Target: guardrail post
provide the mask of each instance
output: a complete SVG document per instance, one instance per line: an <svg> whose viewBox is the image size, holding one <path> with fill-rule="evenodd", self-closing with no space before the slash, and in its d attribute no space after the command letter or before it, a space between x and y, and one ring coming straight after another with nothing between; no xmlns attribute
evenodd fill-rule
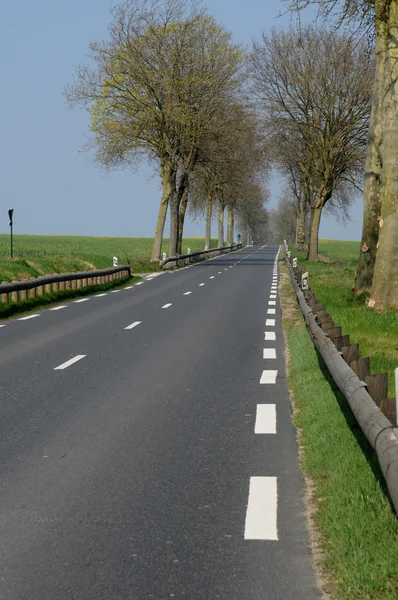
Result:
<svg viewBox="0 0 398 600"><path fill-rule="evenodd" d="M17 303L19 300L19 294L17 290L11 293L11 301Z"/></svg>
<svg viewBox="0 0 398 600"><path fill-rule="evenodd" d="M398 420L398 368L396 368L395 371L395 384L396 402L395 406L396 408L396 417Z"/></svg>
<svg viewBox="0 0 398 600"><path fill-rule="evenodd" d="M309 288L309 276L308 272L307 272L303 274L301 280L301 289L304 290L308 290Z"/></svg>
<svg viewBox="0 0 398 600"><path fill-rule="evenodd" d="M29 298L33 298L32 299L36 297L36 288L34 287L29 290Z"/></svg>
<svg viewBox="0 0 398 600"><path fill-rule="evenodd" d="M8 293L2 293L1 295L1 299L2 303L7 304L8 302ZM2 283L6 283L8 282L4 282Z"/></svg>

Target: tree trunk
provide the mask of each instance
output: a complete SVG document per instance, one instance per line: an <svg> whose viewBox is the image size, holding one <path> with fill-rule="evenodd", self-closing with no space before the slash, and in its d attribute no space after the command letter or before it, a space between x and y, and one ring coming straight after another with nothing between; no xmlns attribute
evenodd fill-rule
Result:
<svg viewBox="0 0 398 600"><path fill-rule="evenodd" d="M305 212L304 207L302 202L299 203L298 210L296 228L296 242L297 250L303 250L305 241Z"/></svg>
<svg viewBox="0 0 398 600"><path fill-rule="evenodd" d="M308 237L308 246L307 251L306 258L307 262L309 259L311 248L311 235L314 217L314 209L311 205L310 216L309 230Z"/></svg>
<svg viewBox="0 0 398 600"><path fill-rule="evenodd" d="M233 245L234 237L234 210L232 206L228 206L228 213L227 234L227 246L229 246Z"/></svg>
<svg viewBox="0 0 398 600"><path fill-rule="evenodd" d="M311 226L310 241L308 256L308 261L318 261L318 240L320 223L321 219L321 215L323 206L316 206L313 210L313 214Z"/></svg>
<svg viewBox="0 0 398 600"><path fill-rule="evenodd" d="M170 228L169 251L169 257L175 257L177 254L178 230L178 217L179 213L178 208L178 202L177 193L178 192L174 191L171 196L169 203L170 213Z"/></svg>
<svg viewBox="0 0 398 600"><path fill-rule="evenodd" d="M398 306L398 82L398 2L394 0L390 5L388 28L388 40L386 54L386 75L383 108L383 156L381 217L379 223L379 231L378 244L371 295L370 305L379 308L391 306Z"/></svg>
<svg viewBox="0 0 398 600"><path fill-rule="evenodd" d="M218 247L220 248L224 246L224 218L225 206L222 201L219 201L219 205L218 224Z"/></svg>
<svg viewBox="0 0 398 600"><path fill-rule="evenodd" d="M183 230L188 200L189 190L189 185L186 185L185 189L184 189L180 206L179 210L178 223L178 235L177 252L180 256L182 253L182 248Z"/></svg>
<svg viewBox="0 0 398 600"><path fill-rule="evenodd" d="M376 74L369 130L368 147L365 169L364 186L364 213L361 246L355 281L355 293L359 294L370 291L372 285L379 231L379 221L381 209L382 135L382 116L385 74L386 37L384 32L386 27L384 22L377 22L376 27Z"/></svg>
<svg viewBox="0 0 398 600"><path fill-rule="evenodd" d="M179 184L177 189L174 181L174 188L171 195L169 203L170 203L170 229L169 252L169 257L176 257L178 253L179 219L180 208L185 191L188 186L188 176L185 174L181 175Z"/></svg>
<svg viewBox="0 0 398 600"><path fill-rule="evenodd" d="M161 255L163 236L168 206L172 190L172 184L173 176L172 169L167 164L161 168L162 194L155 231L155 236L151 259L152 262L160 261Z"/></svg>
<svg viewBox="0 0 398 600"><path fill-rule="evenodd" d="M206 210L206 222L205 245L208 250L209 249L211 248L211 233L212 211L212 196L211 192L209 192L207 197Z"/></svg>

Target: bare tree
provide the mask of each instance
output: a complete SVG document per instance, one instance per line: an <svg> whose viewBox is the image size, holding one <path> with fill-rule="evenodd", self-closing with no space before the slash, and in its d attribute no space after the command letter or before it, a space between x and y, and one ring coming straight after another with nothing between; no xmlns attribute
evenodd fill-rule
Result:
<svg viewBox="0 0 398 600"><path fill-rule="evenodd" d="M364 217L362 239L355 288L357 293L371 290L370 306L380 307L398 304L398 126L398 63L396 59L398 51L398 5L396 0L284 0L289 10L299 11L309 5L317 5L321 16L337 19L337 25L348 24L355 27L360 36L369 33L375 40L376 69L371 120L370 122L368 151L366 163L364 193Z"/></svg>
<svg viewBox="0 0 398 600"><path fill-rule="evenodd" d="M253 92L263 111L267 128L270 132L276 154L282 162L296 168L300 173L300 185L304 190L310 189L313 196L309 260L318 260L318 237L322 211L338 187L347 181L355 186L363 169L371 98L372 65L363 45L354 41L348 36L309 25L298 29L291 29L287 32L273 32L268 36L263 34L261 42L255 42L250 59L250 70Z"/></svg>

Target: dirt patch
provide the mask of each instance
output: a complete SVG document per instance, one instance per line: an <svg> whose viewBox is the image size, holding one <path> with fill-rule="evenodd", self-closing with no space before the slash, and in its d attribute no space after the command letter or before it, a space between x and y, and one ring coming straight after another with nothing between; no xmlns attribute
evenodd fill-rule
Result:
<svg viewBox="0 0 398 600"><path fill-rule="evenodd" d="M318 259L322 262L329 263L333 262L332 259L324 255L320 254L318 254Z"/></svg>

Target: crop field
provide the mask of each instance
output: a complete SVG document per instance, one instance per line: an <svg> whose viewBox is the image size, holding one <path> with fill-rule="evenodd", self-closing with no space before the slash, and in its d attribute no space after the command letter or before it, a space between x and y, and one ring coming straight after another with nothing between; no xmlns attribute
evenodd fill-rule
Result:
<svg viewBox="0 0 398 600"><path fill-rule="evenodd" d="M10 261L10 237L5 234L0 234L0 281L20 280L45 274L106 268L113 265L113 255L118 258L120 264L131 264L133 272L146 272L158 269L158 263L150 263L153 238L121 238L103 237L14 235L14 259ZM183 253L189 248L193 251L202 250L204 246L204 238L186 238L183 242ZM168 240L164 239L163 248L167 253ZM217 240L213 239L211 247L217 247Z"/></svg>
<svg viewBox="0 0 398 600"><path fill-rule="evenodd" d="M360 241L349 241L333 240L319 239L319 252L337 263L341 263L347 266L354 267L354 269L357 265L360 247Z"/></svg>

